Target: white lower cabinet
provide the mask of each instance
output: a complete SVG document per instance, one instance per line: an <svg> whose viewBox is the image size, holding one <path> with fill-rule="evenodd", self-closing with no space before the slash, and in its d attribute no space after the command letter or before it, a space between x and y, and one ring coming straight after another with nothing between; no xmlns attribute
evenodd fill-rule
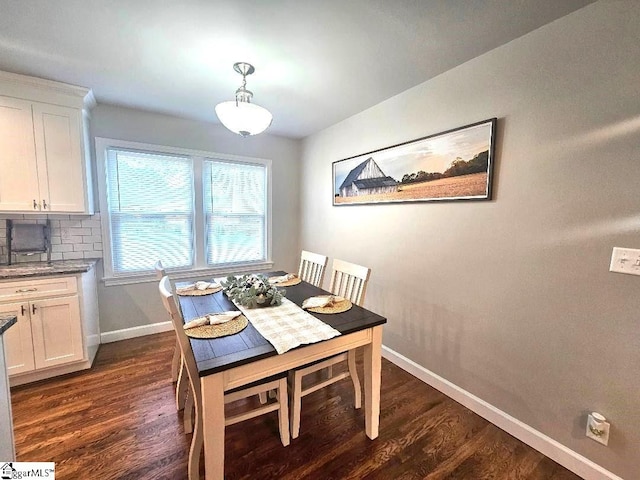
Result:
<svg viewBox="0 0 640 480"><path fill-rule="evenodd" d="M35 367L35 361L33 353L33 347L30 317L28 313L28 304L16 303L0 305L0 313L17 316L17 323L5 332L6 364L9 375L32 371Z"/></svg>
<svg viewBox="0 0 640 480"><path fill-rule="evenodd" d="M55 279L37 279L26 281L6 282L0 283L0 312L17 316L17 323L5 332L6 363L12 386L90 367L99 343L99 333L97 323L97 314L95 274L91 271L79 275L80 283L75 276L68 276ZM22 301L16 301L15 297L22 297Z"/></svg>
<svg viewBox="0 0 640 480"><path fill-rule="evenodd" d="M47 299L36 302L31 302L31 328L33 340L35 368L44 368L76 361L83 359L83 345L78 296Z"/></svg>
<svg viewBox="0 0 640 480"><path fill-rule="evenodd" d="M22 303L4 305L0 306L0 313L7 313L17 315L18 321L12 330L7 332L7 367L10 374L15 374L76 361L83 359L83 347L78 295L67 297L45 299Z"/></svg>

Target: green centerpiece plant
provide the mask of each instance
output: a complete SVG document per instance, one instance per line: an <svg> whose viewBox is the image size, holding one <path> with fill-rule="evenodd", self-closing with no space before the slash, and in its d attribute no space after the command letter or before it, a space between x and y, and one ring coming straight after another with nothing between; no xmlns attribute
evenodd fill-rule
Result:
<svg viewBox="0 0 640 480"><path fill-rule="evenodd" d="M221 281L221 285L228 298L240 305L250 308L254 308L281 305L282 300L286 293L284 289L279 289L275 286L270 284L266 276L257 274L251 274L237 277L235 276L230 276L225 280Z"/></svg>

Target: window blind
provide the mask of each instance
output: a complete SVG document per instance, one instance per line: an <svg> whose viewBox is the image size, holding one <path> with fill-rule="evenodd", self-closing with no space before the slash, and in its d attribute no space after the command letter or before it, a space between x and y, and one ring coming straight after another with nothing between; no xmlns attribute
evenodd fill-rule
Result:
<svg viewBox="0 0 640 480"><path fill-rule="evenodd" d="M204 206L206 237L206 252L207 264L211 266L239 263L266 261L267 169L266 165L239 163L210 159L205 159L203 167Z"/></svg>
<svg viewBox="0 0 640 480"><path fill-rule="evenodd" d="M192 266L194 261L194 219L193 166L190 158L111 148L107 149L107 201L111 231L111 243L113 270L115 275L151 271L156 261L161 258L165 268L187 268Z"/></svg>

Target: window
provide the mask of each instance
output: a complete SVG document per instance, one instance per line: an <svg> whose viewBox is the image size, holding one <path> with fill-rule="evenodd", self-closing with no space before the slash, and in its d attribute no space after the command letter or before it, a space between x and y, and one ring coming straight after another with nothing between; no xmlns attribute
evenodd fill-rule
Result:
<svg viewBox="0 0 640 480"><path fill-rule="evenodd" d="M207 264L213 266L228 263L259 261L265 259L265 228L266 169L261 165L252 165L206 160L204 164L204 173L203 177L206 221L207 251Z"/></svg>
<svg viewBox="0 0 640 480"><path fill-rule="evenodd" d="M111 231L112 265L114 273L121 274L150 271L157 259L161 259L166 268L191 268L194 260L193 235L194 210L193 205L193 166L192 159L109 148L107 152L107 199Z"/></svg>
<svg viewBox="0 0 640 480"><path fill-rule="evenodd" d="M216 274L271 267L269 238L270 224L270 160L244 158L173 148L96 138L96 149L99 162L99 182L105 186L101 199L106 285L149 279L153 272L153 266L158 259L175 274L193 275L193 271Z"/></svg>

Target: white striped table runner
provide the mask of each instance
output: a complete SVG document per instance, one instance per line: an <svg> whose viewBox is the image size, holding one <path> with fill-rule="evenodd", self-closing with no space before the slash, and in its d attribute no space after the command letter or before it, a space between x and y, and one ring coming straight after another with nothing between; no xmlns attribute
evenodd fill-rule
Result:
<svg viewBox="0 0 640 480"><path fill-rule="evenodd" d="M300 345L314 343L341 335L340 332L313 316L288 299L284 298L281 305L277 306L249 309L237 304L237 306L263 337L271 343L280 355Z"/></svg>

